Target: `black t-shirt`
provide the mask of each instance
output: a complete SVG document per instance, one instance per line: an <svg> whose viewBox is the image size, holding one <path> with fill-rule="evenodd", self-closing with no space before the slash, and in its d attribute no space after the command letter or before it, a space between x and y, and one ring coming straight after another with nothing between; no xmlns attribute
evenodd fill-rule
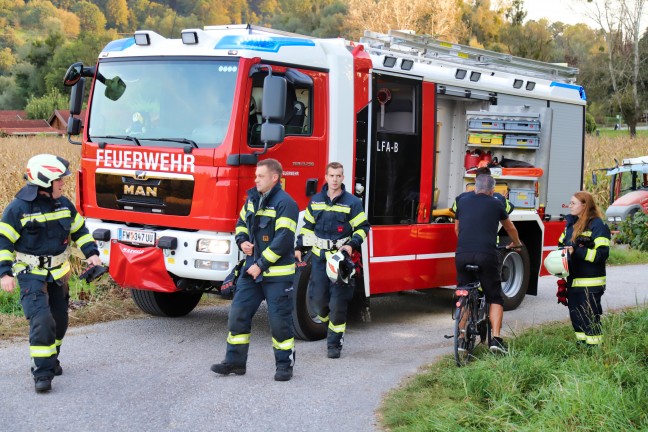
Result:
<svg viewBox="0 0 648 432"><path fill-rule="evenodd" d="M474 193L463 197L457 201L457 210L455 216L459 223L459 231L457 248L456 253L467 252L473 252L496 253L496 245L498 232L499 222L509 218L502 202L488 195Z"/></svg>

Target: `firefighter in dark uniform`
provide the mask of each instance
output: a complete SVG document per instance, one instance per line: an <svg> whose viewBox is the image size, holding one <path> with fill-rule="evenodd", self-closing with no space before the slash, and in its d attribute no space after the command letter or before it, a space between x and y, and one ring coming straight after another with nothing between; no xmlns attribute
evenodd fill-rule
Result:
<svg viewBox="0 0 648 432"><path fill-rule="evenodd" d="M298 214L297 204L281 187L282 166L275 159L266 159L257 164L255 181L256 187L249 190L247 199L240 213L236 228L236 242L241 251L247 255L245 265L238 280L235 295L229 312L227 346L225 360L221 363L212 365L211 371L223 375L233 374L240 375L245 374L251 331L251 321L264 298L267 304L276 365L275 381L289 381L293 375L295 346L292 321L293 303L293 282L295 271L295 261L293 253Z"/></svg>
<svg viewBox="0 0 648 432"><path fill-rule="evenodd" d="M360 199L345 191L344 185L343 165L337 162L332 162L327 165L325 178L326 182L321 192L313 196L305 212L304 224L299 233L295 253L296 259L301 262L303 253L310 247L313 255L310 281L309 300L311 309L315 311L322 322L328 322L327 343L327 357L332 358L340 358L346 324L348 304L353 296L354 285L338 281L334 282L329 279L326 270L327 261L337 250L346 251L350 256L355 251L359 252L361 245L367 236L370 227Z"/></svg>
<svg viewBox="0 0 648 432"><path fill-rule="evenodd" d="M70 200L63 196L64 177L71 175L68 160L52 155L43 154L32 157L28 162L26 177L27 183L5 210L0 225L0 273L2 290L9 292L15 290L15 277L19 282L22 310L30 325L29 345L33 363L32 370L36 392L50 391L52 378L63 373L58 359L62 341L68 326L69 279L70 273L69 255L70 239L80 248L90 265L100 265L99 253L96 244L85 226L84 220Z"/></svg>
<svg viewBox="0 0 648 432"><path fill-rule="evenodd" d="M605 264L608 257L611 236L609 228L603 221L591 194L581 191L576 193L571 197L569 206L571 214L566 216L567 224L565 230L559 239L559 247L564 247L569 253L569 274L567 278L567 300L570 316L575 333L577 341L589 345L598 345L602 343L603 336L600 321L602 310L601 299L606 287L606 273Z"/></svg>

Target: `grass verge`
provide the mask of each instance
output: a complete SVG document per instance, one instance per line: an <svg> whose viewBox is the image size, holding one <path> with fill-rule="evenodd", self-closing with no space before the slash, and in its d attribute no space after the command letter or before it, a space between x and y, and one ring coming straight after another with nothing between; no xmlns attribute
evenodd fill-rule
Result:
<svg viewBox="0 0 648 432"><path fill-rule="evenodd" d="M616 245L610 248L610 253L607 262L610 265L618 265L641 264L648 263L648 252L629 248L624 245Z"/></svg>
<svg viewBox="0 0 648 432"><path fill-rule="evenodd" d="M603 321L605 339L603 345L598 347L579 346L575 343L573 331L570 324L553 324L530 330L510 342L510 355L502 357L494 356L482 349L475 361L465 368L457 368L452 358L448 357L436 363L403 387L389 394L383 404L381 411L384 427L394 431L578 431L648 430L648 375L645 371L648 364L648 308L639 307L627 311L605 315Z"/></svg>

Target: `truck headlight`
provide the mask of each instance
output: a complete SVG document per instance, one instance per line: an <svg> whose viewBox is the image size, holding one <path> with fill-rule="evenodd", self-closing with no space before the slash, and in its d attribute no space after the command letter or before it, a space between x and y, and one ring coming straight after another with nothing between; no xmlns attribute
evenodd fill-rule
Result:
<svg viewBox="0 0 648 432"><path fill-rule="evenodd" d="M229 254L230 250L230 240L203 239L199 239L197 243L197 252L216 254Z"/></svg>

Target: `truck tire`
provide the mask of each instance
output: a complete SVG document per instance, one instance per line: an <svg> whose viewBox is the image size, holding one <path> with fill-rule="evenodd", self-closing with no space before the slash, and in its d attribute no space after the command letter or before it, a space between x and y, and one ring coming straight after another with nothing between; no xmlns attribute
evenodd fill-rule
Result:
<svg viewBox="0 0 648 432"><path fill-rule="evenodd" d="M526 294L528 288L530 277L530 258L526 246L523 245L521 249L502 250L498 250L501 267L502 288L504 300L504 310L514 310L521 304ZM505 236L500 244L510 244L511 240Z"/></svg>
<svg viewBox="0 0 648 432"><path fill-rule="evenodd" d="M312 341L324 339L327 334L327 325L314 317L316 315L309 310L308 301L308 289L311 270L311 259L312 255L309 253L304 258L304 265L297 268L295 276L293 301L294 299L293 318L293 323L295 336L300 339L307 341Z"/></svg>
<svg viewBox="0 0 648 432"><path fill-rule="evenodd" d="M180 291L172 293L165 293L147 290L131 289L131 295L136 305L144 312L154 316L169 317L178 317L186 315L194 309L202 297L202 292L198 291Z"/></svg>

